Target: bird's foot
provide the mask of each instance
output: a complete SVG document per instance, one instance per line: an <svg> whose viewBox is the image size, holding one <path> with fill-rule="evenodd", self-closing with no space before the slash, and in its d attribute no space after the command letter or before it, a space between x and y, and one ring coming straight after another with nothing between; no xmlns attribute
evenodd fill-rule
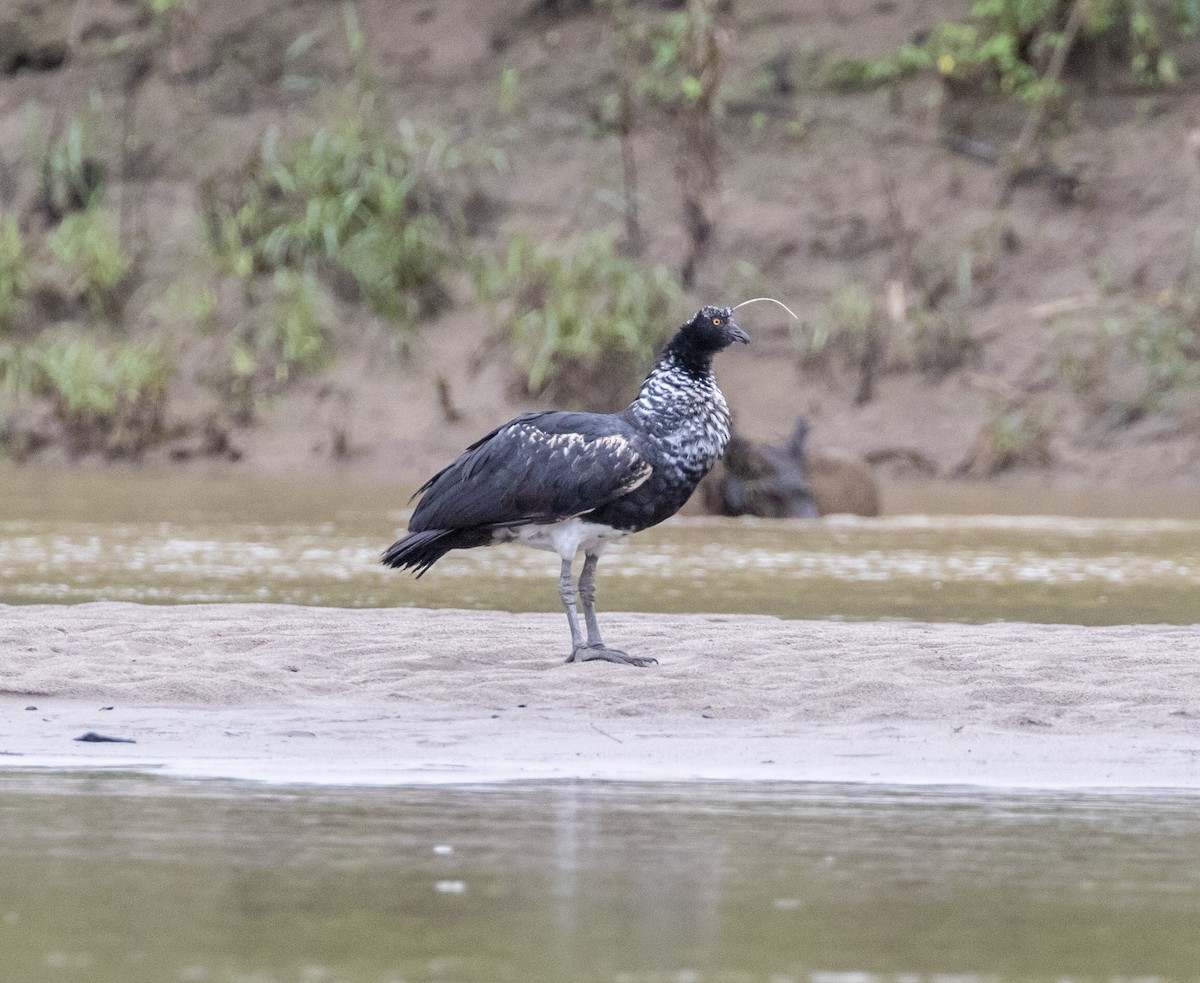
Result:
<svg viewBox="0 0 1200 983"><path fill-rule="evenodd" d="M639 667L645 667L652 664L657 664L658 660L652 657L640 657L632 656L620 650L609 648L601 644L592 644L577 647L567 659L567 663L600 660Z"/></svg>

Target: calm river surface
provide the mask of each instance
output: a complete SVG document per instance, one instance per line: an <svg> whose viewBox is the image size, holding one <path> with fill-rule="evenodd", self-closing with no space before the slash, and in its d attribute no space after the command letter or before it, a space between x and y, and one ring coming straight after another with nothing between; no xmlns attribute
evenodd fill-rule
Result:
<svg viewBox="0 0 1200 983"><path fill-rule="evenodd" d="M1200 796L1018 794L969 789L805 785L548 783L461 787L337 788L176 781L141 775L4 770L0 759L0 983L858 983L967 983L1200 980ZM607 609L768 613L783 617L1194 623L1200 619L1200 496L1174 492L1066 493L1019 485L994 488L915 486L890 489L887 519L802 522L687 519L672 522L611 550L601 565L601 604ZM50 474L0 468L0 603L271 601L353 606L412 605L557 610L555 558L514 548L452 555L420 582L378 567L377 556L405 524L404 495L387 487L116 472Z"/></svg>
<svg viewBox="0 0 1200 983"><path fill-rule="evenodd" d="M118 775L0 773L0 979L17 983L424 983L430 981L541 983L986 983L990 981L1189 980L1200 978L1200 813L1195 796L1041 795L858 786L531 784L494 787L348 790L186 783Z"/></svg>
<svg viewBox="0 0 1200 983"><path fill-rule="evenodd" d="M600 607L610 610L761 613L790 618L900 618L978 622L1002 620L1096 624L1200 621L1200 491L1064 492L1026 484L988 487L910 485L890 490L887 518L777 521L680 518L610 548L600 565ZM412 606L558 610L556 557L513 547L452 553L419 582L378 565L378 554L405 528L405 494L382 486L127 472L55 473L0 469L0 604L119 600L149 602L255 601L344 606Z"/></svg>

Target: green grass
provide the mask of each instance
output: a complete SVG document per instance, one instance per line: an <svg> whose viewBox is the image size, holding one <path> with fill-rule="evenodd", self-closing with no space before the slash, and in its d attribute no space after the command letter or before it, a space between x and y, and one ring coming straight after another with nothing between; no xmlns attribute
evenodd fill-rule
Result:
<svg viewBox="0 0 1200 983"><path fill-rule="evenodd" d="M1180 392L1200 388L1200 294L1193 289L1179 294L1168 293L1155 304L1142 309L1128 326L1125 341L1131 354L1142 367L1146 375L1143 402L1146 409L1153 412L1165 412Z"/></svg>
<svg viewBox="0 0 1200 983"><path fill-rule="evenodd" d="M94 147L93 124L85 117L74 117L60 136L47 142L41 154L39 181L39 194L43 209L52 220L56 221L73 212L87 209L99 204L103 197L105 186L105 170Z"/></svg>
<svg viewBox="0 0 1200 983"><path fill-rule="evenodd" d="M0 339L0 404L18 404L36 395L39 388L41 377L39 354L33 345L4 339Z"/></svg>
<svg viewBox="0 0 1200 983"><path fill-rule="evenodd" d="M1126 311L1103 310L1096 323L1060 327L1057 360L1058 374L1066 389L1091 414L1101 419L1110 428L1119 428L1149 415L1192 414L1200 398L1200 293L1193 282L1179 288L1164 291L1152 301L1134 301Z"/></svg>
<svg viewBox="0 0 1200 983"><path fill-rule="evenodd" d="M406 123L387 135L357 118L281 145L268 138L246 181L231 192L210 194L206 207L210 243L230 271L241 276L285 270L321 273L344 290L347 286L376 313L406 327L441 308L448 299L446 277L462 256L461 180L471 161L442 131L420 131Z"/></svg>
<svg viewBox="0 0 1200 983"><path fill-rule="evenodd" d="M21 318L24 307L25 294L28 289L30 258L15 215L0 215L0 336L12 332Z"/></svg>
<svg viewBox="0 0 1200 983"><path fill-rule="evenodd" d="M211 381L224 409L235 423L246 426L254 422L262 405L299 377L319 370L333 357L333 303L314 276L281 269L265 284L256 285L247 317L230 337L226 365Z"/></svg>
<svg viewBox="0 0 1200 983"><path fill-rule="evenodd" d="M840 59L824 69L824 84L840 90L866 90L892 85L927 69L958 85L1030 100L1056 94L1045 90L1042 74L1053 50L1063 43L1063 29L1074 0L974 0L962 21L947 21L936 26L922 45L908 45L873 59ZM1200 29L1200 2L1187 0L1092 0L1085 11L1082 32L1095 49L1125 56L1129 75L1136 84L1151 87L1177 84L1181 79L1177 48Z"/></svg>
<svg viewBox="0 0 1200 983"><path fill-rule="evenodd" d="M1051 442L1052 436L1051 428L1041 407L1034 403L1000 412L987 423L981 435L983 443L974 467L981 477L990 477L1016 467L1044 468L1052 462Z"/></svg>
<svg viewBox="0 0 1200 983"><path fill-rule="evenodd" d="M73 452L101 451L111 456L135 456L164 436L167 390L175 371L173 363L155 342L118 342L106 344L75 328L63 327L34 343L11 347L6 354L0 351L0 370L7 388L23 397L34 396L47 398L65 430Z"/></svg>
<svg viewBox="0 0 1200 983"><path fill-rule="evenodd" d="M333 316L329 299L313 277L284 270L275 274L273 295L256 313L247 341L260 359L270 362L272 374L282 382L292 375L318 370L326 363L331 354Z"/></svg>
<svg viewBox="0 0 1200 983"><path fill-rule="evenodd" d="M820 83L829 88L843 92L869 91L902 82L932 66L934 60L927 48L909 44L881 57L870 59L845 58L836 60L824 67L818 74Z"/></svg>
<svg viewBox="0 0 1200 983"><path fill-rule="evenodd" d="M878 341L880 313L874 300L862 287L852 284L838 288L818 311L811 326L795 330L794 340L802 365L816 368L827 368L836 363L841 362L857 365L869 356L871 349Z"/></svg>
<svg viewBox="0 0 1200 983"><path fill-rule="evenodd" d="M821 371L844 370L856 375L856 400L861 403L871 399L874 378L886 372L915 371L936 380L967 363L977 352L978 346L970 333L964 302L950 303L935 309L923 301L913 304L905 313L905 323L892 324L878 301L859 285L851 283L834 290L810 323L793 329L793 340L801 366Z"/></svg>
<svg viewBox="0 0 1200 983"><path fill-rule="evenodd" d="M645 264L620 256L611 233L600 231L587 234L562 253L539 245L526 235L515 236L501 255L483 261L477 279L484 298L507 298L512 305L503 326L527 395L551 396L591 408L614 408L629 398L628 380L649 367L659 348L676 326L672 318L681 295L671 272L664 267Z"/></svg>
<svg viewBox="0 0 1200 983"><path fill-rule="evenodd" d="M47 241L52 256L71 273L73 290L86 302L96 318L105 319L113 318L120 310L126 280L132 268L132 261L121 245L116 215L97 206L66 216Z"/></svg>
<svg viewBox="0 0 1200 983"><path fill-rule="evenodd" d="M963 311L955 309L939 310L922 307L910 312L911 332L906 340L907 351L900 357L904 364L934 379L939 379L969 362L978 353L979 345L970 334L967 317Z"/></svg>

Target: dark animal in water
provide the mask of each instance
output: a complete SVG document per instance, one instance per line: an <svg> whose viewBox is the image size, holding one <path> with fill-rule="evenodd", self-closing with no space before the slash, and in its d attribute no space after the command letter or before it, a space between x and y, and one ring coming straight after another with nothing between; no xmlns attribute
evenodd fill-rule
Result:
<svg viewBox="0 0 1200 983"><path fill-rule="evenodd" d="M801 418L786 446L757 444L738 434L732 435L725 454L722 469L706 482L703 491L706 508L713 513L730 516L751 515L775 518L815 518L819 513L807 472L805 444L808 431L808 423Z"/></svg>
<svg viewBox="0 0 1200 983"><path fill-rule="evenodd" d="M837 513L876 516L880 514L880 495L878 485L868 463L856 455L832 449L809 452L807 446L809 424L801 417L788 441L782 445L758 444L736 433L731 436L722 462L702 485L701 491L706 510L711 513L730 516L751 515L772 518L810 518Z"/></svg>

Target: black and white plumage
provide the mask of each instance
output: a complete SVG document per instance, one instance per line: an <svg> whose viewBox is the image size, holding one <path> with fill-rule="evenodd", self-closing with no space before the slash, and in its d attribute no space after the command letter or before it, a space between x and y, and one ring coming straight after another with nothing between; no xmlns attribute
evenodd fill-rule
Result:
<svg viewBox="0 0 1200 983"><path fill-rule="evenodd" d="M730 437L730 412L712 374L713 356L734 342L748 343L748 335L733 321L731 309L706 305L679 329L629 408L614 414L553 411L524 414L488 433L422 486L407 534L383 554L384 565L415 570L418 578L450 550L514 542L558 553L563 563L559 586L572 637L571 661L603 660L641 666L657 660L635 657L603 645L595 611L595 569L606 542L654 526L677 512L721 456ZM572 579L572 560L582 550L585 558L576 589ZM577 594L583 606L586 638L581 634L576 607Z"/></svg>

